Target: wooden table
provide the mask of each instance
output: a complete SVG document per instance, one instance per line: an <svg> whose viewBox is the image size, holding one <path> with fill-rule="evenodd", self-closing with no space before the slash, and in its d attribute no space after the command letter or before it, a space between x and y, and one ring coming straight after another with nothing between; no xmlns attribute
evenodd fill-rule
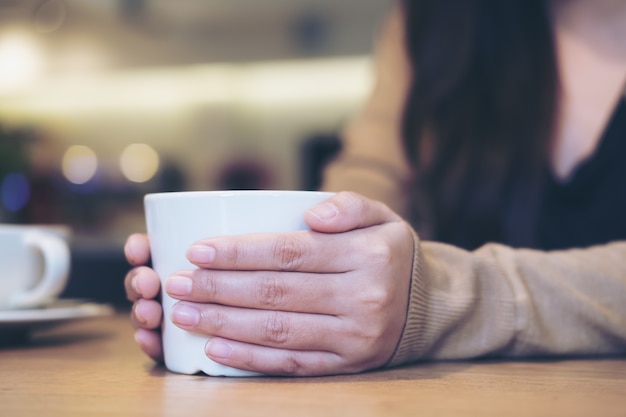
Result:
<svg viewBox="0 0 626 417"><path fill-rule="evenodd" d="M414 365L402 368L349 376L314 378L260 378L244 379L178 375L152 364L135 345L126 313L112 317L67 324L35 335L28 344L0 348L0 416L44 416L83 417L104 415L127 416L290 416L451 416L603 416L626 416L626 358L587 360L443 363Z"/></svg>

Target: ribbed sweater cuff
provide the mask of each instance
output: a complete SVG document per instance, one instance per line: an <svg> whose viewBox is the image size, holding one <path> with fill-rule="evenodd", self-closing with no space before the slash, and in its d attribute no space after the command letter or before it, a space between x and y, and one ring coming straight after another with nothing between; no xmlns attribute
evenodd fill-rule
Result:
<svg viewBox="0 0 626 417"><path fill-rule="evenodd" d="M409 295L407 314L401 338L395 352L387 366L391 367L419 359L424 353L427 342L424 337L424 330L428 309L428 305L427 288L423 268L424 264L420 247L420 239L415 231L411 228L414 239L414 247L412 273Z"/></svg>

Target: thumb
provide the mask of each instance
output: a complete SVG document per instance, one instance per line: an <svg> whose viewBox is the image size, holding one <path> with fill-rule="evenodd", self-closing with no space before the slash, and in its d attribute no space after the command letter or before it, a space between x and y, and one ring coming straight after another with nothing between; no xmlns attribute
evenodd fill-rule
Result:
<svg viewBox="0 0 626 417"><path fill-rule="evenodd" d="M380 202L369 199L361 195L351 192L341 192L306 211L304 215L304 220L311 229L319 232L328 233L339 233L357 229L369 227L388 222L402 221L401 217L395 213L384 204Z"/></svg>

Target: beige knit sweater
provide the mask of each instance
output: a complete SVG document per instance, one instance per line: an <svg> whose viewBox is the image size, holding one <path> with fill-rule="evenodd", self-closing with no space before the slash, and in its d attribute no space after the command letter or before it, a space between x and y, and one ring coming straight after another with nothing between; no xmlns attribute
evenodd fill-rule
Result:
<svg viewBox="0 0 626 417"><path fill-rule="evenodd" d="M417 360L471 358L485 356L504 356L626 354L626 241L587 248L548 252L515 249L497 244L488 244L472 252L444 244L420 240L416 233L412 282L406 323L399 345L389 365L396 365ZM369 98L345 129L342 154L326 169L323 188L336 191L350 190L384 202L401 215L407 215L407 181L411 172L404 158L401 144L400 119L409 81L408 63L403 48L403 24L399 12L394 12L380 34L375 57L377 80Z"/></svg>

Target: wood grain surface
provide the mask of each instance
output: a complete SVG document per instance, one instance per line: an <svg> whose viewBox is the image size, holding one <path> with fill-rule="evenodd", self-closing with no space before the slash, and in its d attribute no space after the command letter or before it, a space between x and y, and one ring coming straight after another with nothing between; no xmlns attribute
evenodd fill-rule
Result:
<svg viewBox="0 0 626 417"><path fill-rule="evenodd" d="M127 313L116 316L67 324L33 335L28 342L16 342L0 347L0 416L179 416L287 416L291 417L304 416L541 416L626 416L626 358L514 361L484 361L420 364L356 375L315 378L220 378L174 374L154 364L142 354L133 341L133 333Z"/></svg>

